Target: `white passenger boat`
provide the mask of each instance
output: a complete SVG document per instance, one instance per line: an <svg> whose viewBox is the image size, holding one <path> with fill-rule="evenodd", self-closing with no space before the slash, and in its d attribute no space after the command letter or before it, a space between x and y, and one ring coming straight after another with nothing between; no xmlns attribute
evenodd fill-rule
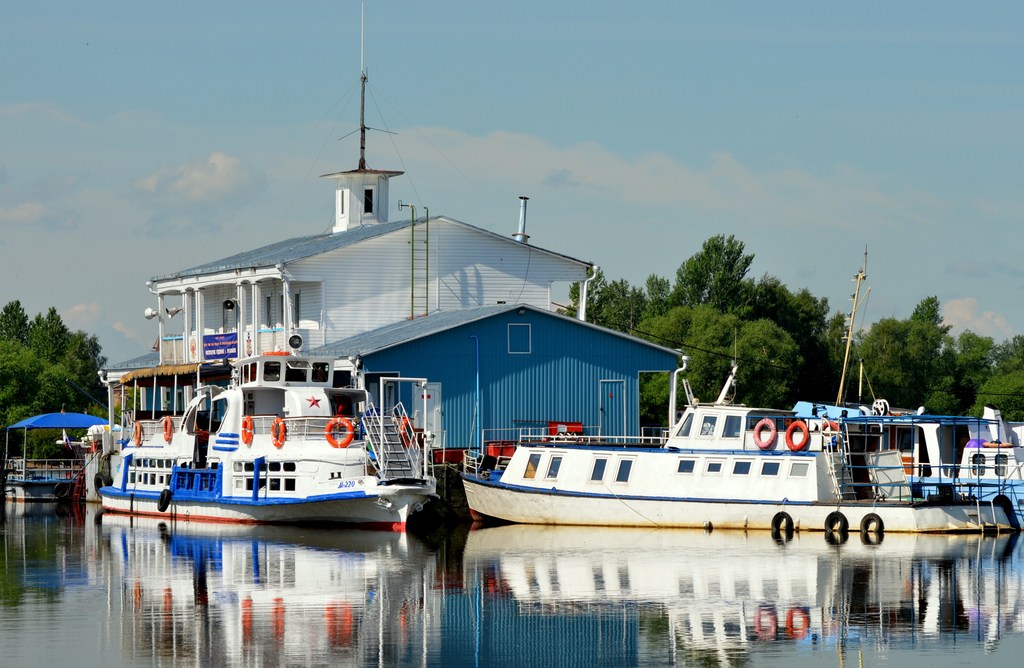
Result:
<svg viewBox="0 0 1024 668"><path fill-rule="evenodd" d="M270 353L238 361L231 387L202 386L183 415L135 421L131 445L122 451L121 463L109 484L100 489L104 511L140 515L170 515L177 519L250 523L332 522L404 530L408 517L435 495L435 479L427 473L422 435L413 430L402 403L379 413L363 389L333 387L331 359Z"/></svg>
<svg viewBox="0 0 1024 668"><path fill-rule="evenodd" d="M881 537L882 532L946 532L1011 530L1013 524L1004 505L963 498L956 493L917 497L906 477L899 450L888 449L873 452L853 450L839 436L838 423L827 419L799 419L793 411L760 409L734 404L729 399L736 368L714 403L697 403L685 382L689 404L659 446L576 437L544 437L524 431L507 461L482 456L472 460L463 476L468 504L473 516L520 523L770 530L784 537L798 530L827 531L828 535L843 541L850 529Z"/></svg>

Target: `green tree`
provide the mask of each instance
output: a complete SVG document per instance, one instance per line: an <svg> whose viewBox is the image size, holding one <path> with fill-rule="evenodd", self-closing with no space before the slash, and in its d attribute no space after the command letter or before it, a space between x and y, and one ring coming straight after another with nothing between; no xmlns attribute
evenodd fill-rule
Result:
<svg viewBox="0 0 1024 668"><path fill-rule="evenodd" d="M30 324L28 335L28 345L39 358L50 363L56 363L64 357L67 349L70 333L57 311L55 307L50 307L46 315L38 314Z"/></svg>
<svg viewBox="0 0 1024 668"><path fill-rule="evenodd" d="M9 340L24 345L28 343L29 323L28 317L19 299L7 303L0 312L0 340Z"/></svg>
<svg viewBox="0 0 1024 668"><path fill-rule="evenodd" d="M705 241L700 251L689 258L677 270L672 295L672 304L680 306L692 306L706 304L723 313L739 312L747 303L751 286L745 279L755 256L744 254L745 245L733 236L718 235Z"/></svg>
<svg viewBox="0 0 1024 668"><path fill-rule="evenodd" d="M30 350L24 346L9 340L0 340L0 419L5 427L35 414L35 399L40 386L40 378L45 367L44 363Z"/></svg>
<svg viewBox="0 0 1024 668"><path fill-rule="evenodd" d="M981 416L984 406L989 405L999 409L1003 418L1009 421L1024 421L1024 369L1018 369L1010 372L993 375L982 384L977 393L976 400L970 411L972 415Z"/></svg>

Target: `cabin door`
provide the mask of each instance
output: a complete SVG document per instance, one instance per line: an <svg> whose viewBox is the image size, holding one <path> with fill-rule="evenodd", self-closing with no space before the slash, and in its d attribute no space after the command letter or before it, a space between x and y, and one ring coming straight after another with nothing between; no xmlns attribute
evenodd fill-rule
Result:
<svg viewBox="0 0 1024 668"><path fill-rule="evenodd" d="M425 398L426 408L425 406L426 414L425 419L422 424L417 425L425 430L430 431L435 435L434 447L444 447L443 438L441 390L441 384L434 382L428 382L425 387L421 403ZM424 404L420 403L418 407Z"/></svg>
<svg viewBox="0 0 1024 668"><path fill-rule="evenodd" d="M599 408L600 413L599 436L626 436L626 396L625 392L626 384L624 380L599 380L600 389Z"/></svg>

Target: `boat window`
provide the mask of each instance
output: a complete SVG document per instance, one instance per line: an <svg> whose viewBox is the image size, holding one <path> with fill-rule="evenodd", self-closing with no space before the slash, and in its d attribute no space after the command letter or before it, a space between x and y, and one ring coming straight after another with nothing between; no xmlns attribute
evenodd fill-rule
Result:
<svg viewBox="0 0 1024 668"><path fill-rule="evenodd" d="M727 438L736 438L740 436L741 418L742 417L734 415L726 416L722 437Z"/></svg>
<svg viewBox="0 0 1024 668"><path fill-rule="evenodd" d="M693 419L693 414L689 412L684 420L676 436L687 437L690 435L690 431Z"/></svg>
<svg viewBox="0 0 1024 668"><path fill-rule="evenodd" d="M562 456L552 456L549 465L546 477L549 479L556 479L560 468L560 464L562 460Z"/></svg>
<svg viewBox="0 0 1024 668"><path fill-rule="evenodd" d="M733 475L748 475L750 471L752 462L748 461L737 461L734 465L733 471Z"/></svg>
<svg viewBox="0 0 1024 668"><path fill-rule="evenodd" d="M692 474L694 470L695 466L695 460L689 459L681 459L678 464L677 472L684 474Z"/></svg>
<svg viewBox="0 0 1024 668"><path fill-rule="evenodd" d="M286 472L296 472L296 466L295 462L283 462L283 470Z"/></svg>
<svg viewBox="0 0 1024 668"><path fill-rule="evenodd" d="M896 440L897 446L900 452L909 454L913 453L913 434L911 428L896 428Z"/></svg>
<svg viewBox="0 0 1024 668"><path fill-rule="evenodd" d="M705 415L703 417L700 429L700 436L704 437L707 436L712 436L717 422L717 415Z"/></svg>
<svg viewBox="0 0 1024 668"><path fill-rule="evenodd" d="M761 475L764 476L778 476L780 466L779 462L772 461L770 462L765 462L762 464Z"/></svg>
<svg viewBox="0 0 1024 668"><path fill-rule="evenodd" d="M706 469L706 473L711 474L717 474L721 473L723 461L719 460L713 460L708 462Z"/></svg>
<svg viewBox="0 0 1024 668"><path fill-rule="evenodd" d="M285 491L296 491L296 482L294 478L287 478L284 480L285 486Z"/></svg>
<svg viewBox="0 0 1024 668"><path fill-rule="evenodd" d="M977 453L971 456L971 476L979 476L983 475L985 467L985 454Z"/></svg>
<svg viewBox="0 0 1024 668"><path fill-rule="evenodd" d="M541 458L541 453L532 453L529 457L524 474L524 479L531 479L535 477Z"/></svg>
<svg viewBox="0 0 1024 668"><path fill-rule="evenodd" d="M995 456L995 472L997 476L1002 477L1006 476L1008 465L1008 455L1000 454Z"/></svg>
<svg viewBox="0 0 1024 668"><path fill-rule="evenodd" d="M294 361L289 361L286 366L286 375L285 380L288 382L307 382L307 374L309 367L309 362L302 360L296 360Z"/></svg>
<svg viewBox="0 0 1024 668"><path fill-rule="evenodd" d="M631 471L633 461L630 459L624 459L619 462L618 471L616 477L616 482L623 483L628 482Z"/></svg>
<svg viewBox="0 0 1024 668"><path fill-rule="evenodd" d="M790 472L790 477L806 477L809 469L809 464L806 462L795 462L791 465Z"/></svg>
<svg viewBox="0 0 1024 668"><path fill-rule="evenodd" d="M264 363L264 381L280 381L280 370L281 366L279 361L268 361Z"/></svg>
<svg viewBox="0 0 1024 668"><path fill-rule="evenodd" d="M311 378L313 382L326 382L329 377L329 366L327 363L319 362L314 364L313 362Z"/></svg>
<svg viewBox="0 0 1024 668"><path fill-rule="evenodd" d="M602 481L604 476L607 460L603 458L599 458L595 460L591 477L591 481L598 482Z"/></svg>

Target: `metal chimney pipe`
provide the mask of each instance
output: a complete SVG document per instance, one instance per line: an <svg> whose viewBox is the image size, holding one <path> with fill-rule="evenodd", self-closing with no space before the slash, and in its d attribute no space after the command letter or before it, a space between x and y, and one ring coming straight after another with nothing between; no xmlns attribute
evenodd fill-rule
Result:
<svg viewBox="0 0 1024 668"><path fill-rule="evenodd" d="M530 197L524 196L520 196L519 198L521 202L518 232L512 236L514 239L521 243L528 243L529 235L525 233L527 202Z"/></svg>

